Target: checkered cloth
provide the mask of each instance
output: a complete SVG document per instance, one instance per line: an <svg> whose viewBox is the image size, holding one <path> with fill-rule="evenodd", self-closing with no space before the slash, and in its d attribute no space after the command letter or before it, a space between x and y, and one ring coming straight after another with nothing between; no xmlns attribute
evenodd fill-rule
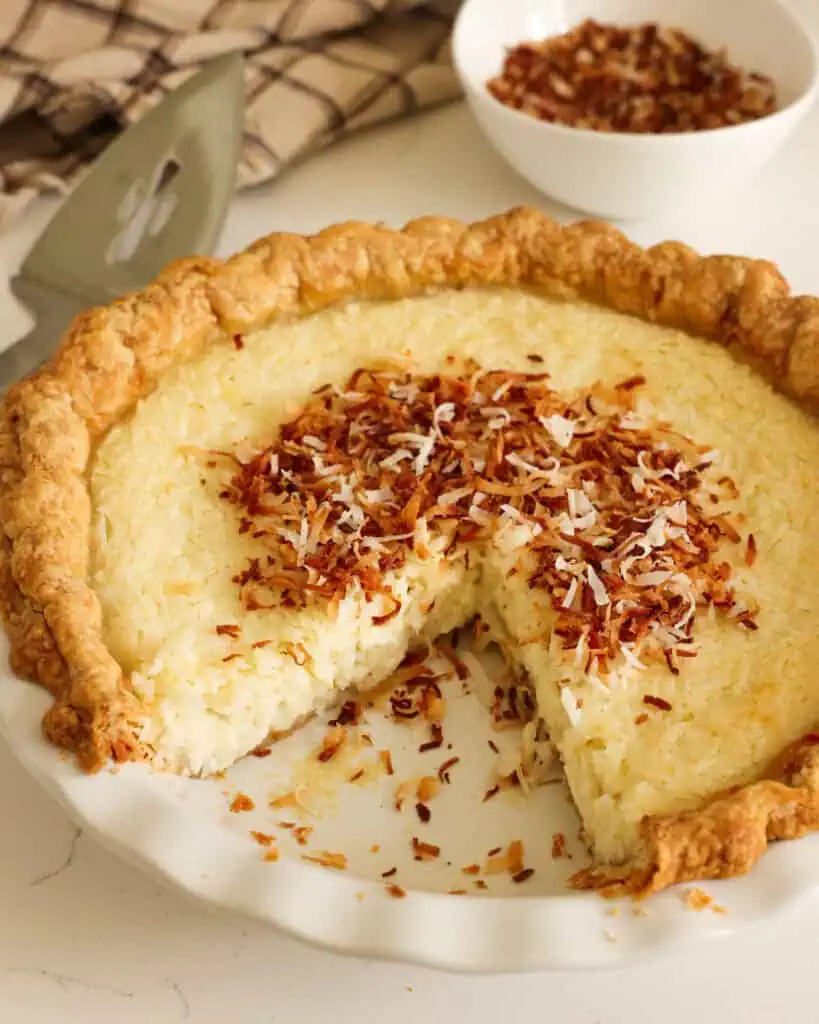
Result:
<svg viewBox="0 0 819 1024"><path fill-rule="evenodd" d="M247 55L245 129L238 184L248 185L271 179L288 164L353 130L452 99L458 91L449 60L449 32L458 0L0 0L0 228L35 195L51 187L64 191L113 136L153 106L209 58L239 49Z"/></svg>

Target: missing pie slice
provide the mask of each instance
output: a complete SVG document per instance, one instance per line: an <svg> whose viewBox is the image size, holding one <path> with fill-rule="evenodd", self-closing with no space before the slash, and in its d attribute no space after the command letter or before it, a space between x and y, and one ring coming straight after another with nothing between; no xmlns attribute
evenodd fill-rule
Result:
<svg viewBox="0 0 819 1024"><path fill-rule="evenodd" d="M194 259L171 267L150 288L78 318L52 362L6 396L0 445L3 542L0 591L13 668L51 688L56 701L44 720L46 734L92 771L108 760L144 760L192 774L216 772L350 691L375 686L417 645L480 615L533 699L563 765L595 862L574 884L643 894L679 881L746 872L771 840L799 836L819 824L818 684L819 534L819 429L812 415L819 398L819 299L794 298L772 264L729 257L702 258L676 242L642 251L609 226L588 222L562 228L531 209L470 226L430 217L396 232L353 223L311 237L271 236L225 263Z"/></svg>

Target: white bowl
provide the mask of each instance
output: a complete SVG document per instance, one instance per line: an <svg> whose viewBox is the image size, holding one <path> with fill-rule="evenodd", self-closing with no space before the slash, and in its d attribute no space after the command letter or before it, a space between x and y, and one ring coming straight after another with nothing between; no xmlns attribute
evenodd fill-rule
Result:
<svg viewBox="0 0 819 1024"><path fill-rule="evenodd" d="M453 43L455 64L469 104L489 140L512 167L544 193L575 208L618 220L652 216L682 205L705 201L737 186L773 155L808 111L819 82L817 51L810 35L790 9L778 0L607 0L464 0L455 26ZM500 72L506 50L519 43L563 33L586 17L613 24L635 24L651 21L683 29L710 48L726 47L732 63L770 75L777 85L780 107L775 113L751 123L700 132L666 135L634 135L578 129L538 121L497 101L486 89L487 80Z"/></svg>

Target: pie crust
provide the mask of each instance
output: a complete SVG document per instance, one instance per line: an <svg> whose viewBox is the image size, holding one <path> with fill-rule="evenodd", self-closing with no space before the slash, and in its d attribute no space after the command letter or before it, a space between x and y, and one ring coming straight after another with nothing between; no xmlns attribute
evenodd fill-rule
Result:
<svg viewBox="0 0 819 1024"><path fill-rule="evenodd" d="M434 217L413 221L400 232L357 223L337 225L315 236L272 235L226 262L197 258L176 262L144 290L78 316L54 357L35 375L12 388L4 400L0 433L0 518L3 528L0 562L0 601L15 671L46 686L56 698L43 723L48 739L75 752L84 770L95 771L108 761L140 760L150 756L137 740L139 705L103 640L100 603L87 581L92 507L85 478L92 448L172 366L187 361L225 334L244 334L277 321L300 317L352 299L396 299L467 286L522 286L565 300L580 299L719 343L804 407L815 412L819 403L819 298L791 296L786 282L771 263L727 256L702 257L680 243L668 242L643 251L610 225L585 221L563 228L534 209L519 209L474 225ZM644 857L639 864L592 868L575 875L574 885L643 895L679 881L733 876L748 871L772 839L795 838L819 826L819 735L809 734L785 750L759 781L716 795L698 810L643 820Z"/></svg>

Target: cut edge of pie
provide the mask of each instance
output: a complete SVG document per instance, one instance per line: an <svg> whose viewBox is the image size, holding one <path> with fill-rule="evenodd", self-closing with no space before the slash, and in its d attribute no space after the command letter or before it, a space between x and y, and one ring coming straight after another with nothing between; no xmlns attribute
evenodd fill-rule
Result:
<svg viewBox="0 0 819 1024"><path fill-rule="evenodd" d="M313 236L271 235L226 262L194 257L172 265L144 290L77 317L52 360L5 396L0 427L0 599L14 670L50 689L55 699L43 722L49 740L75 752L83 769L95 771L108 761L146 760L151 754L138 740L140 706L103 639L100 603L88 582L91 510L86 474L93 446L174 366L194 357L216 340L310 314L350 300L393 300L473 286L525 287L554 298L582 300L720 344L809 411L819 408L819 298L792 296L781 274L768 262L728 256L702 257L676 241L643 250L610 225L591 221L562 227L535 210L523 208L471 225L440 218L422 218L397 231L356 223L338 225ZM643 895L680 881L734 876L749 870L771 840L797 837L819 826L819 735L809 734L785 749L759 780L716 795L696 810L642 820L640 858L621 866L597 865L575 875L575 886Z"/></svg>

